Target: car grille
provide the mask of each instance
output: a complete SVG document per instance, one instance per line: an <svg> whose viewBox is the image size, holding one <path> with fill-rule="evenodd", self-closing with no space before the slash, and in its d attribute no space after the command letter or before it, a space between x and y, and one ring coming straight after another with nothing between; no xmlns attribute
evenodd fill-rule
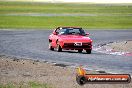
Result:
<svg viewBox="0 0 132 88"><path fill-rule="evenodd" d="M81 48L85 49L86 48L91 48L92 44L91 46L91 43L82 43L82 46L77 46L73 45L76 43L64 43L64 48L72 48L76 49Z"/></svg>

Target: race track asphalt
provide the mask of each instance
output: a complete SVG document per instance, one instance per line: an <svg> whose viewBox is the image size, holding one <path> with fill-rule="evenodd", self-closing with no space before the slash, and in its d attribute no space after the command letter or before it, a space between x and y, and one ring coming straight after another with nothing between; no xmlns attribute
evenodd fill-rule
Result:
<svg viewBox="0 0 132 88"><path fill-rule="evenodd" d="M52 30L27 30L29 31L23 30L16 31L4 30L0 30L0 54L3 55L9 55L18 57L31 58L37 60L42 60L46 61L59 63L63 63L74 66L83 65L87 68L93 70L105 70L106 72L121 73L127 73L132 74L132 56L128 56L110 55L98 52L93 50L92 53L93 54L86 54L85 52L81 53L77 53L77 51L65 51L61 52L53 51L48 50L48 37ZM93 48L96 48L97 45L104 44L106 43L119 41L132 40L132 30L88 30L86 31L90 33L90 38L93 39Z"/></svg>

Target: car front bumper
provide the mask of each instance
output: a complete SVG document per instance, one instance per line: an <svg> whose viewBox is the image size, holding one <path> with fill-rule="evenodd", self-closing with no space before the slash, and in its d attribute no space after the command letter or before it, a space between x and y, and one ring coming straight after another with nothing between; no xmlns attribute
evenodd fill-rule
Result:
<svg viewBox="0 0 132 88"><path fill-rule="evenodd" d="M74 50L82 49L86 49L84 50L88 49L92 49L92 43L82 43L79 45L78 43L78 45L75 43L64 43L63 47L61 48L66 49L76 49Z"/></svg>

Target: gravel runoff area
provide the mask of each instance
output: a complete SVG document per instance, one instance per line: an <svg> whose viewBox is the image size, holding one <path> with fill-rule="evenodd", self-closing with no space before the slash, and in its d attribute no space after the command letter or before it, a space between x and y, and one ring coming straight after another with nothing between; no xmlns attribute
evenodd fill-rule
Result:
<svg viewBox="0 0 132 88"><path fill-rule="evenodd" d="M0 55L0 84L5 84L10 83L17 84L24 83L26 85L27 82L32 81L38 82L41 83L45 83L49 85L53 88L132 88L132 82L128 84L86 84L82 86L81 86L77 84L75 78L76 80L76 69L72 68L67 66L61 65L60 66L56 64L44 62L45 61L40 61L36 60L36 61L28 59L21 58L19 59L15 57L11 57L3 55ZM93 71L92 71L88 71L88 73L98 73Z"/></svg>
<svg viewBox="0 0 132 88"><path fill-rule="evenodd" d="M132 39L131 41L127 41L117 42L111 43L105 46L106 47L111 48L116 51L125 52L131 52L132 54Z"/></svg>

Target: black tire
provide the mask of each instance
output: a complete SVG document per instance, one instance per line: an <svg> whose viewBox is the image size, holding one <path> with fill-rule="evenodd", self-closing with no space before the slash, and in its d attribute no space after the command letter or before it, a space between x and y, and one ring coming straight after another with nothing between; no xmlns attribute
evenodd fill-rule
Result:
<svg viewBox="0 0 132 88"><path fill-rule="evenodd" d="M85 77L83 76L76 76L76 80L79 85L84 85L86 82L87 81Z"/></svg>
<svg viewBox="0 0 132 88"><path fill-rule="evenodd" d="M91 54L92 49L91 51L91 49L87 50L86 51L87 54Z"/></svg>
<svg viewBox="0 0 132 88"><path fill-rule="evenodd" d="M77 51L79 52L77 53L82 53L83 50L81 49Z"/></svg>
<svg viewBox="0 0 132 88"><path fill-rule="evenodd" d="M51 42L49 42L49 50L52 50L53 52L54 49L51 44Z"/></svg>
<svg viewBox="0 0 132 88"><path fill-rule="evenodd" d="M57 52L62 52L62 50L61 45L60 47L58 40L57 43Z"/></svg>

